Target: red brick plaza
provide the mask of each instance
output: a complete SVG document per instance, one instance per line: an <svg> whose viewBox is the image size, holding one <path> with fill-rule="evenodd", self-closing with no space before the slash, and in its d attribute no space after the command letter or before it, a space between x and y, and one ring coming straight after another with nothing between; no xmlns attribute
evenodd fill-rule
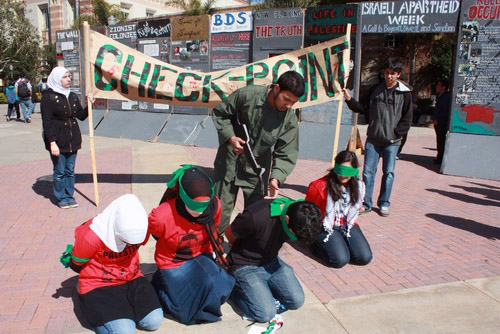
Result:
<svg viewBox="0 0 500 334"><path fill-rule="evenodd" d="M301 281L324 303L336 299L456 281L500 275L500 182L441 175L433 163L435 140L434 136L414 137L410 136L403 152L403 159L397 162L390 217L384 218L373 212L360 216L359 223L371 245L374 257L373 262L363 267L348 265L341 269L328 268L313 258L308 250L295 244L286 244L282 251L281 257L293 266ZM59 264L59 257L67 244L73 242L74 228L99 212L114 199L121 195L132 191L132 178L133 153L131 146L98 150L101 205L95 208L89 153L80 153L77 162L76 198L80 205L79 209L61 210L51 202L51 161L47 158L1 165L0 200L0 314L0 332L21 333L54 333L85 332L77 318L76 274ZM301 159L283 187L283 195L293 198L304 197L308 182L323 175L330 163ZM178 149L186 151L199 165L211 168L216 150L183 146ZM381 173L379 169L374 195L378 195Z"/></svg>

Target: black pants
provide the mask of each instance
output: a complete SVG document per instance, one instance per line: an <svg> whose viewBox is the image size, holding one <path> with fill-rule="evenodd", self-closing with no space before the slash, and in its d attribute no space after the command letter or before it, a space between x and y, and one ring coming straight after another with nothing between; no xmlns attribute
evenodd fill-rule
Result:
<svg viewBox="0 0 500 334"><path fill-rule="evenodd" d="M437 155L436 159L437 158L438 162L441 162L443 158L444 152L445 144L447 129L447 122L443 121L441 121L434 127L436 134Z"/></svg>

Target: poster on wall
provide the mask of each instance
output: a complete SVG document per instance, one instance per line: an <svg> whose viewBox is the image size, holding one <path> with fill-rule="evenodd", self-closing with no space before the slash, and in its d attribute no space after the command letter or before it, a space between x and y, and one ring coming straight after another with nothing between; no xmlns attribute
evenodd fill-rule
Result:
<svg viewBox="0 0 500 334"><path fill-rule="evenodd" d="M70 89L72 92L76 93L81 101L81 97L82 90L81 85L83 84L82 79L82 75L80 63L79 32L78 30L62 30L56 32L56 53L62 55L62 62L61 66L65 67L70 72L72 77Z"/></svg>
<svg viewBox="0 0 500 334"><path fill-rule="evenodd" d="M126 23L120 24L112 25L108 27L108 36L114 40L135 49L137 48L137 40L136 27L135 23ZM109 108L112 110L137 110L139 106L139 103L135 101L126 101L109 99L108 102Z"/></svg>
<svg viewBox="0 0 500 334"><path fill-rule="evenodd" d="M362 18L362 33L380 33L384 34L405 33L451 33L455 32L460 6L460 0L420 1L408 1L392 1L362 2L360 7Z"/></svg>
<svg viewBox="0 0 500 334"><path fill-rule="evenodd" d="M209 71L209 41L205 39L201 40L175 41L171 42L171 64L181 67L187 70L195 70L205 72ZM199 115L206 115L210 112L208 108L189 106L182 106L176 105L171 107L173 113Z"/></svg>
<svg viewBox="0 0 500 334"><path fill-rule="evenodd" d="M136 25L137 45L137 49L144 54L161 60L165 62L169 62L170 43L171 25L169 19L162 19L160 20L155 20L139 21ZM143 102L139 102L138 107L138 111L161 112L166 113L170 112L170 105Z"/></svg>
<svg viewBox="0 0 500 334"><path fill-rule="evenodd" d="M341 5L326 6L307 8L305 12L304 27L304 47L305 47L336 38L347 34L347 24L351 23L351 51L350 55L351 59L350 74L349 79L346 86L349 88L353 87L355 69L354 68L358 10L358 5L354 4ZM332 124L336 122L336 111L338 108L338 101L333 101L302 109L302 120L312 122ZM354 119L353 114L347 107L344 106L341 117L341 124L353 124Z"/></svg>
<svg viewBox="0 0 500 334"><path fill-rule="evenodd" d="M209 15L201 15L197 16L188 16L176 17L172 19L172 23L170 59L170 63L188 70L209 71ZM185 106L177 106L172 106L172 113L199 115L208 115L210 109L201 107Z"/></svg>
<svg viewBox="0 0 500 334"><path fill-rule="evenodd" d="M462 5L462 13L460 23L454 75L450 132L487 135L500 135L500 83L498 73L500 65L500 4L487 4L483 1L477 0L463 0Z"/></svg>
<svg viewBox="0 0 500 334"><path fill-rule="evenodd" d="M279 9L256 11L254 15L253 54L254 61L265 59L269 57L299 49L302 47L303 33L303 26L304 16L301 8L283 8Z"/></svg>
<svg viewBox="0 0 500 334"><path fill-rule="evenodd" d="M252 26L252 12L235 12L233 13L216 14L212 16L211 26L210 47L210 70L214 71L226 69L245 65L251 62L251 51L250 47Z"/></svg>

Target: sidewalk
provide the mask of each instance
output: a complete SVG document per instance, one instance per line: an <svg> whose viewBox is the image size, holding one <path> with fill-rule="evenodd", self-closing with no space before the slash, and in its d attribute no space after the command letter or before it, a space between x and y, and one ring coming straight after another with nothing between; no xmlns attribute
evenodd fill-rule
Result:
<svg viewBox="0 0 500 334"><path fill-rule="evenodd" d="M390 217L384 218L373 212L360 216L359 223L371 245L374 256L373 262L363 267L348 265L341 269L328 268L314 259L307 249L295 243L286 244L279 255L294 268L306 292L306 303L300 310L283 313L284 327L277 333L497 333L500 320L500 182L440 175L433 164L435 141L434 130L425 128L412 128L401 159L397 163ZM191 163L206 167L211 171L215 150L211 149L99 137L95 139L100 199L99 209L95 207L88 137L83 137L83 147L77 158L76 199L80 205L78 209L61 210L52 203L51 162L41 139L41 121L38 112L30 125L0 118L0 186L2 218L0 224L0 333L89 333L76 302L76 274L59 263L59 257L67 243L73 243L74 228L98 213L119 195L132 192L138 196L148 212L157 205L169 176L180 164ZM249 322L243 320L230 305L224 304L222 322L186 327L167 317L158 333L247 333ZM330 163L310 160L300 160L283 187L283 195L293 198L304 197L309 182L323 175ZM144 274L154 272L154 240L140 249ZM374 191L377 196L381 174L380 169ZM6 105L0 105L0 115L5 115ZM241 200L236 207L242 209Z"/></svg>

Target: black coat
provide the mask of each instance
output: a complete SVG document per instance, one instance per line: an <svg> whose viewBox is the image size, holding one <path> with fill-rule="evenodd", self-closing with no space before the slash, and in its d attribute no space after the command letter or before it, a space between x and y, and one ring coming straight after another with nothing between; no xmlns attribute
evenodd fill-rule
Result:
<svg viewBox="0 0 500 334"><path fill-rule="evenodd" d="M55 141L58 146L61 153L75 152L81 148L81 132L76 118L83 121L88 117L88 109L82 107L77 95L71 91L67 99L65 95L55 92L50 88L42 93L41 108L43 128L43 136L46 149L50 151L50 142Z"/></svg>

